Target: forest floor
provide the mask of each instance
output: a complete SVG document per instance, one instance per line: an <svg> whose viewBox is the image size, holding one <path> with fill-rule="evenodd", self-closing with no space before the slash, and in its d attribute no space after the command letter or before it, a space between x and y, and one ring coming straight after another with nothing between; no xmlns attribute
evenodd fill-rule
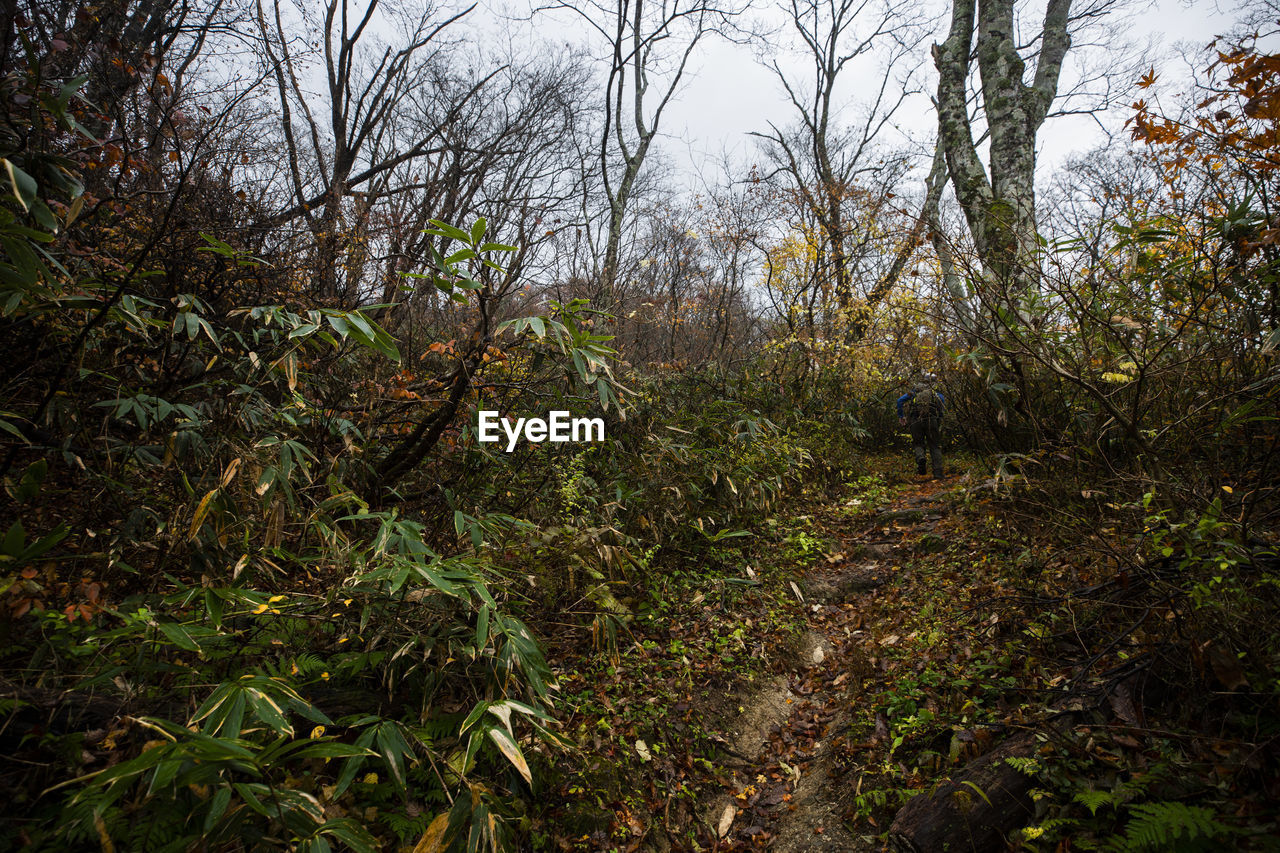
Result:
<svg viewBox="0 0 1280 853"><path fill-rule="evenodd" d="M606 654L583 645L580 629L551 639L550 660L561 661L564 732L578 747L543 761L548 786L530 817L532 847L541 850L714 850L725 853L741 850L880 850L892 836L931 850L988 820L973 849L1198 849L1209 840L1236 849L1280 850L1280 721L1264 671L1246 675L1227 639L1199 640L1214 600L1200 610L1137 559L1145 545L1142 509L1063 482L1052 492L1014 493L961 459L946 480L923 480L904 453L867 457L863 476L835 491L801 493L742 538L727 539L650 577L632 598L635 616L619 625Z"/></svg>
<svg viewBox="0 0 1280 853"><path fill-rule="evenodd" d="M893 589L918 550L935 550L942 540L934 532L946 512L947 481L929 480L883 493L875 507L858 498L825 512L822 526L834 532L837 551L823 555L800 573L797 597L805 615L799 644L768 686L750 695L734 728L734 754L752 757L732 771L729 791L713 798L703 817L727 850L736 842L768 842L769 849L791 853L828 850L858 851L879 849L870 823L865 834L855 834L846 827L847 817L857 810L858 783L848 786L849 757L888 738L886 723L863 744L848 742L860 695L879 644L899 642L888 628L879 632L868 617L877 599L895 600ZM850 506L864 511L849 514Z"/></svg>
<svg viewBox="0 0 1280 853"><path fill-rule="evenodd" d="M968 816L985 799L991 812L1017 813L978 848L1075 849L1102 843L1121 849L1174 849L1173 842L1218 840L1238 849L1275 849L1280 783L1272 772L1280 756L1279 721L1263 687L1252 693L1234 655L1206 643L1188 650L1183 630L1194 631L1195 611L1129 575L1118 555L1142 547L1141 510L1109 503L1096 492L1060 483L1055 493L1013 496L975 461L951 460L957 474L939 481L916 478L908 452L867 457L864 475L838 489L797 495L742 538L727 539L655 573L629 597L634 615L614 632L596 631L593 649L578 628L550 638L550 660L559 661L564 732L578 747L543 760L541 803L528 814L534 850L629 851L873 851L906 828L904 803L950 779L948 801ZM984 765L1003 781L966 782L966 774ZM993 805L985 791L1018 791Z"/></svg>
<svg viewBox="0 0 1280 853"><path fill-rule="evenodd" d="M950 508L967 497L968 474L932 481L909 474L910 459L896 455L869 459L871 472L836 495L804 497L766 521L754 544L718 555L713 564L672 573L621 636L612 661L563 672L570 731L583 753L565 758L551 810L539 820L538 840L548 849L615 850L878 850L886 816L901 800L903 780L890 759L910 734L887 719L929 718L928 678L899 679L924 631L936 647L938 625L955 615L928 609L965 598L942 586L923 596L907 592L922 581L920 563L947 548ZM886 789L885 776L899 777Z"/></svg>

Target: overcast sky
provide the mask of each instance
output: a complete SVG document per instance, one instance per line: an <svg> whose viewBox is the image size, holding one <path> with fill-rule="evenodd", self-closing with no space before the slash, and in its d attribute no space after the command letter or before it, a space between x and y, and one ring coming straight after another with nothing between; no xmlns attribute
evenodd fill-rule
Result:
<svg viewBox="0 0 1280 853"><path fill-rule="evenodd" d="M787 108L773 74L759 64L745 48L720 42L710 45L695 77L690 81L666 128L675 137L667 141L673 157L679 147L687 150L685 156L695 161L728 147L747 156L753 149L747 133L761 129L767 119L787 122ZM1168 49L1181 42L1198 49L1208 43L1213 35L1228 28L1235 16L1222 12L1214 2L1201 2L1189 5L1181 0L1160 0L1146 12L1137 13L1130 28L1133 41L1145 42L1147 36L1153 36ZM1054 120L1042 133L1042 161L1055 162L1074 151L1087 150L1105 139L1095 120L1086 116L1069 116ZM917 98L903 115L900 125L908 135L921 137L922 145L932 141L936 119L926 98ZM1166 62L1165 74L1172 76L1178 72L1179 62L1172 60ZM1122 123L1129 110L1122 108L1123 115L1110 116L1110 124ZM936 74L928 77L929 86L936 85ZM941 41L945 32L940 30L935 40Z"/></svg>
<svg viewBox="0 0 1280 853"><path fill-rule="evenodd" d="M766 130L770 121L787 126L793 119L775 75L758 60L761 49L711 39L702 46L681 91L663 119L656 156L687 175L690 182L696 186L700 169L710 182L719 176L718 161L725 152L741 165L755 160L758 150L750 132ZM1172 57L1177 45L1198 50L1235 21L1234 4L1209 0L1155 0L1147 6L1132 5L1128 18L1114 18L1109 24L1115 34L1139 46L1153 41L1156 60L1162 51L1166 56L1164 63L1156 62L1166 83L1181 72L1182 64ZM1072 153L1088 150L1106 138L1093 116L1069 116L1052 120L1041 133L1041 163L1048 169ZM892 145L918 146L923 154L930 153L936 123L926 94L910 100L896 118L900 136L885 141ZM590 37L586 27L570 18L543 14L534 17L534 37L562 45L569 42L581 44ZM857 111L859 72L845 74L849 88L841 95L851 117ZM1128 115L1132 89L1121 107L1098 120L1117 129ZM935 7L940 17L931 41L943 40L950 4L924 2ZM923 89L933 89L937 82L931 66L919 69ZM1042 15L1043 3L1033 0L1026 4L1028 16ZM491 8L518 8L500 0L490 0ZM921 52L921 62L929 62L927 50ZM863 85L873 75L862 76Z"/></svg>

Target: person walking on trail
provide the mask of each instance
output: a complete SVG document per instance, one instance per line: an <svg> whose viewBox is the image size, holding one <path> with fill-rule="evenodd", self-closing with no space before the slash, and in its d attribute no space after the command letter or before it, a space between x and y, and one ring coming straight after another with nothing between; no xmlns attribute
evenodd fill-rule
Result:
<svg viewBox="0 0 1280 853"><path fill-rule="evenodd" d="M897 413L901 425L908 427L911 435L914 454L917 466L917 473L922 476L927 475L927 461L931 460L934 479L940 479L944 476L940 441L941 425L945 402L944 397L933 388L933 376L927 375L915 383L912 389L897 399Z"/></svg>

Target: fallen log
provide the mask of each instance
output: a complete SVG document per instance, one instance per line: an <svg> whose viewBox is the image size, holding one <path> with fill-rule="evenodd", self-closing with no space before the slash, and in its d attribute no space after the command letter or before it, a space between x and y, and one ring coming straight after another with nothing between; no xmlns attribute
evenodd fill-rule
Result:
<svg viewBox="0 0 1280 853"><path fill-rule="evenodd" d="M965 851L976 853L1006 850L1008 833L1027 824L1033 816L1033 803L1029 793L1035 780L1009 764L1005 759L1030 757L1038 745L1032 732L1008 739L991 751L971 761L959 772L933 789L910 800L898 812L889 830L889 843L894 850L912 853L937 853L941 851Z"/></svg>

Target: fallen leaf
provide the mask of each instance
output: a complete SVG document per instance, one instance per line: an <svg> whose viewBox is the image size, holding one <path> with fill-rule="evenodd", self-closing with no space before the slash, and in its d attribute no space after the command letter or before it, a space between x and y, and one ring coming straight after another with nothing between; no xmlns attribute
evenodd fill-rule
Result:
<svg viewBox="0 0 1280 853"><path fill-rule="evenodd" d="M718 826L718 837L724 838L727 834L732 825L734 818L736 817L737 811L734 805L730 802L725 808L721 816Z"/></svg>
<svg viewBox="0 0 1280 853"><path fill-rule="evenodd" d="M1220 645L1212 645L1208 651L1208 660L1216 678L1227 690L1233 691L1248 686L1249 683L1238 658L1232 651Z"/></svg>
<svg viewBox="0 0 1280 853"><path fill-rule="evenodd" d="M1110 705L1118 718L1128 725L1134 727L1141 727L1144 723L1141 710L1135 703L1131 690L1124 684L1120 684L1108 697Z"/></svg>

